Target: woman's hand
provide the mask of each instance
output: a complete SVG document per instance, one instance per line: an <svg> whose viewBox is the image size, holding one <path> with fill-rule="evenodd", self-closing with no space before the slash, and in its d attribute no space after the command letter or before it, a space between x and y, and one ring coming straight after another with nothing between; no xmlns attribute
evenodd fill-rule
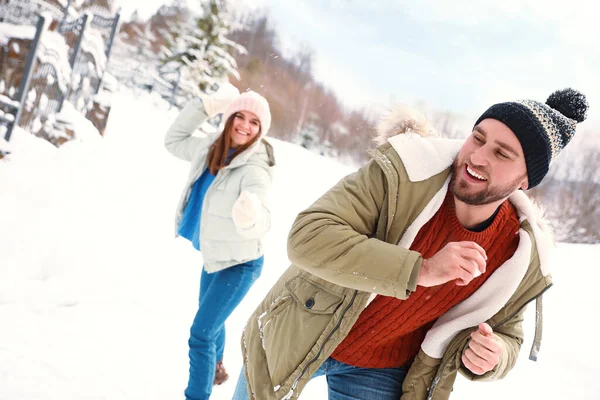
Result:
<svg viewBox="0 0 600 400"><path fill-rule="evenodd" d="M204 94L200 96L202 100L207 115L212 118L219 114L223 113L227 107L239 94L238 89L228 82L226 82L221 85L217 91L211 94Z"/></svg>
<svg viewBox="0 0 600 400"><path fill-rule="evenodd" d="M244 190L233 205L232 216L234 222L240 229L247 229L252 227L256 224L262 208L262 204L259 198L254 194Z"/></svg>

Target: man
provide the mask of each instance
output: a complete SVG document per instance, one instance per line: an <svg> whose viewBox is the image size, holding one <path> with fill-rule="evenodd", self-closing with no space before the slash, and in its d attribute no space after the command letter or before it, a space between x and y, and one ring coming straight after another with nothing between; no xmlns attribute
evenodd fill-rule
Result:
<svg viewBox="0 0 600 400"><path fill-rule="evenodd" d="M458 370L471 380L502 379L515 364L523 340L522 321L526 304L538 299L537 322L541 322L541 294L551 286L549 265L552 240L537 212L523 191L537 186L548 172L549 165L574 135L577 122L584 121L588 103L582 93L570 89L554 92L544 104L530 100L493 104L476 122L471 136L462 142L430 136L426 122L398 111L380 126L380 134L390 138L373 152L373 159L355 173L347 176L297 217L288 238L288 256L293 263L267 295L247 323L242 340L244 367L234 399L296 399L312 376L326 375L331 399L448 399ZM537 355L540 339L537 328L531 358Z"/></svg>

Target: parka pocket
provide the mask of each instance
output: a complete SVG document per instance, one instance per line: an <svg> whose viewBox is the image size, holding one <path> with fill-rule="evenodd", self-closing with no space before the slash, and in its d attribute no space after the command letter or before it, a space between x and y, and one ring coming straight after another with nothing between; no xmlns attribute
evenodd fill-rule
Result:
<svg viewBox="0 0 600 400"><path fill-rule="evenodd" d="M430 357L421 349L413 361L405 378L402 386L403 394L409 398L422 399L427 398L432 382L440 365L441 360Z"/></svg>
<svg viewBox="0 0 600 400"><path fill-rule="evenodd" d="M344 296L336 293L299 275L286 283L286 291L259 320L260 328L270 376L274 387L283 384L285 381L302 362L324 333L325 329L332 319L335 312L343 302Z"/></svg>

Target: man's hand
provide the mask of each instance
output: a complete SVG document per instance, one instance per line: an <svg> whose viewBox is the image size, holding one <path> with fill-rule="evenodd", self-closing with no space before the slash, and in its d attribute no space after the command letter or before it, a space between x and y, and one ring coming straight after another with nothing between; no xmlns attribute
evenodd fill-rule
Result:
<svg viewBox="0 0 600 400"><path fill-rule="evenodd" d="M499 362L503 351L502 345L494 334L490 326L486 323L480 323L477 331L471 333L471 340L469 343L469 348L465 350L462 356L462 362L470 371L477 375L482 375L494 369Z"/></svg>
<svg viewBox="0 0 600 400"><path fill-rule="evenodd" d="M433 256L431 258L423 260L417 281L418 285L426 287L436 286L451 281L456 281L456 284L462 286L469 284L471 280L485 272L487 256L484 249L476 243L471 241L465 241L461 242L450 242Z"/></svg>

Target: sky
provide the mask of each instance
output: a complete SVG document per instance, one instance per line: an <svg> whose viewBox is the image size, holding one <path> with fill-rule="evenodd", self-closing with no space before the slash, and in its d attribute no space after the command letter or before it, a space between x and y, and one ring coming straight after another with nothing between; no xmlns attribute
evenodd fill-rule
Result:
<svg viewBox="0 0 600 400"><path fill-rule="evenodd" d="M526 98L543 101L555 90L571 86L585 93L591 105L589 120L600 121L600 106L592 107L600 102L600 81L596 77L596 71L600 70L600 49L594 41L600 36L600 25L588 2L581 0L562 2L538 0L510 0L473 2L469 0L426 0L417 2L402 0L362 1L352 0L314 0L292 1L262 0L233 0L235 7L246 10L265 9L269 11L284 49L293 49L305 43L315 50L314 76L336 91L343 103L353 106L377 107L399 102L412 104L420 102L466 115L479 115L492 103ZM137 8L142 15L150 15L164 0L141 2L121 0L125 16Z"/></svg>

